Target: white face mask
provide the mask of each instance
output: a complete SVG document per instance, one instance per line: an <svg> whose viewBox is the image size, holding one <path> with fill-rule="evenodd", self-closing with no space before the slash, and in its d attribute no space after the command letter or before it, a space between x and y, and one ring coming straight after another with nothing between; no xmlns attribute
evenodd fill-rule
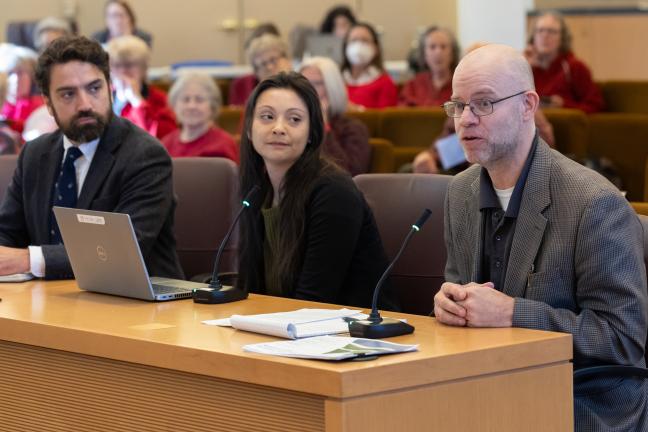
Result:
<svg viewBox="0 0 648 432"><path fill-rule="evenodd" d="M369 64L376 54L375 49L373 46L361 41L355 41L348 44L346 48L346 54L347 58L351 64L356 66L365 65Z"/></svg>

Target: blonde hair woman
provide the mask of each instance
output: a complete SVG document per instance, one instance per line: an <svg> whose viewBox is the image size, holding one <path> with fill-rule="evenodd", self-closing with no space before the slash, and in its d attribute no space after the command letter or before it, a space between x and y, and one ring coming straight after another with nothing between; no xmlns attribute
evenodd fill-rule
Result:
<svg viewBox="0 0 648 432"><path fill-rule="evenodd" d="M128 119L138 126L160 139L176 129L175 116L168 105L166 93L146 83L146 75L150 58L150 49L143 40L138 37L130 35L111 39L107 47L110 59L111 78L113 87L113 109L116 114Z"/></svg>
<svg viewBox="0 0 648 432"><path fill-rule="evenodd" d="M254 39L252 39L247 50L247 55L249 62L253 68L253 74L243 76L232 81L229 92L228 101L230 105L239 106L244 106L249 96L260 81L265 79L280 72L285 72L291 70L291 62L288 55L288 48L285 42L279 37L275 35L266 33Z"/></svg>

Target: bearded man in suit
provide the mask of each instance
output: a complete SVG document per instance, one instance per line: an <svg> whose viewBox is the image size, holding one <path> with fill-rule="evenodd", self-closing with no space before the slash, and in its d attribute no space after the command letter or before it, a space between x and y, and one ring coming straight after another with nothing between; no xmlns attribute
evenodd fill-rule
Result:
<svg viewBox="0 0 648 432"><path fill-rule="evenodd" d="M60 129L26 144L18 159L17 165L0 210L0 274L31 272L36 276L52 279L70 278L74 276L52 210L55 205L67 207L125 213L130 215L141 250L150 275L182 278L182 273L176 252L173 231L174 203L171 160L164 148L156 139L127 121L112 115L108 56L98 43L83 37L72 36L55 39L39 57L36 76L50 113L56 121Z"/></svg>
<svg viewBox="0 0 648 432"><path fill-rule="evenodd" d="M461 61L454 74L452 99L444 105L447 114L455 119L456 130L467 158L474 165L454 178L449 187L445 211L445 231L447 254L446 281L435 297L434 311L437 320L448 325L482 327L518 327L570 333L573 337L574 369L598 365L629 365L645 367L644 354L647 330L647 296L641 225L636 215L620 192L601 176L552 150L539 137L533 120L539 103L530 67L520 53L503 45L488 45L470 53ZM576 431L629 431L648 430L648 388L642 378L598 377L575 386L574 410Z"/></svg>

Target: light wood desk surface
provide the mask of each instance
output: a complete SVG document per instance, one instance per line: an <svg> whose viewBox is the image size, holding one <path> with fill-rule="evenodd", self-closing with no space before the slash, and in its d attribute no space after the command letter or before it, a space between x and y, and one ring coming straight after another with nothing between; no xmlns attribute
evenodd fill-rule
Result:
<svg viewBox="0 0 648 432"><path fill-rule="evenodd" d="M471 397L480 409L475 415L481 423L490 417L500 430L510 423L512 430L519 425L514 418L501 422L497 417L516 410L526 416L534 410L539 417L556 416L561 429L541 428L537 430L568 430L571 426L571 371L572 343L570 335L521 329L478 329L454 328L438 324L433 318L389 313L393 317L406 317L416 328L415 334L389 339L395 342L420 344L418 352L382 357L373 361L336 363L266 356L243 352L244 344L273 340L273 337L200 324L202 320L227 317L233 314L250 314L292 310L304 307L334 307L328 305L256 295L244 301L225 305L199 305L187 300L153 303L79 291L74 281L34 282L0 285L0 341L6 353L0 353L0 366L7 368L7 363L24 353L23 362L42 354L44 359L29 373L34 374L54 361L48 358L55 354L61 362L97 362L87 374L104 366L113 368L137 366L144 369L131 371L136 376L174 373L184 379L192 379L191 388L202 382L223 386L231 384L245 387L244 399L255 399L254 391L278 391L286 397L297 397L291 404L301 404L299 397L314 401L314 411L307 415L321 423L321 428L298 426L290 419L296 430L343 431L362 425L387 430L398 424L411 424L406 430L427 430L430 424L446 425L473 424L463 413L444 423L429 410L440 400L452 401L453 387L469 406ZM488 408L488 404L499 398L501 404L530 403L526 408L502 406L499 411ZM222 430L255 430L256 425L236 426L228 423ZM263 392L259 399L270 406L274 399ZM122 429L112 425L103 430L136 430L131 425ZM30 381L24 378L9 385L20 386ZM169 430L204 430L196 426ZM415 419L411 418L413 410L421 410ZM477 392L476 381L485 385ZM228 398L232 399L234 390L228 389ZM475 388L473 397L464 393ZM270 430L267 424L257 430Z"/></svg>

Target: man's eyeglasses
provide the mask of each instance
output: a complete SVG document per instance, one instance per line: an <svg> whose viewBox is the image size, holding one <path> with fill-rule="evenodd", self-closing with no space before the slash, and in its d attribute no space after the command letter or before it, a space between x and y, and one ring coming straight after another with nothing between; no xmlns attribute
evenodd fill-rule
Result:
<svg viewBox="0 0 648 432"><path fill-rule="evenodd" d="M445 102L442 106L449 117L456 118L460 117L464 111L465 107L469 106L471 111L474 115L479 117L488 115L493 112L493 105L500 102L523 94L527 92L527 90L492 101L488 99L476 99L469 102L468 103L456 101L451 101Z"/></svg>

